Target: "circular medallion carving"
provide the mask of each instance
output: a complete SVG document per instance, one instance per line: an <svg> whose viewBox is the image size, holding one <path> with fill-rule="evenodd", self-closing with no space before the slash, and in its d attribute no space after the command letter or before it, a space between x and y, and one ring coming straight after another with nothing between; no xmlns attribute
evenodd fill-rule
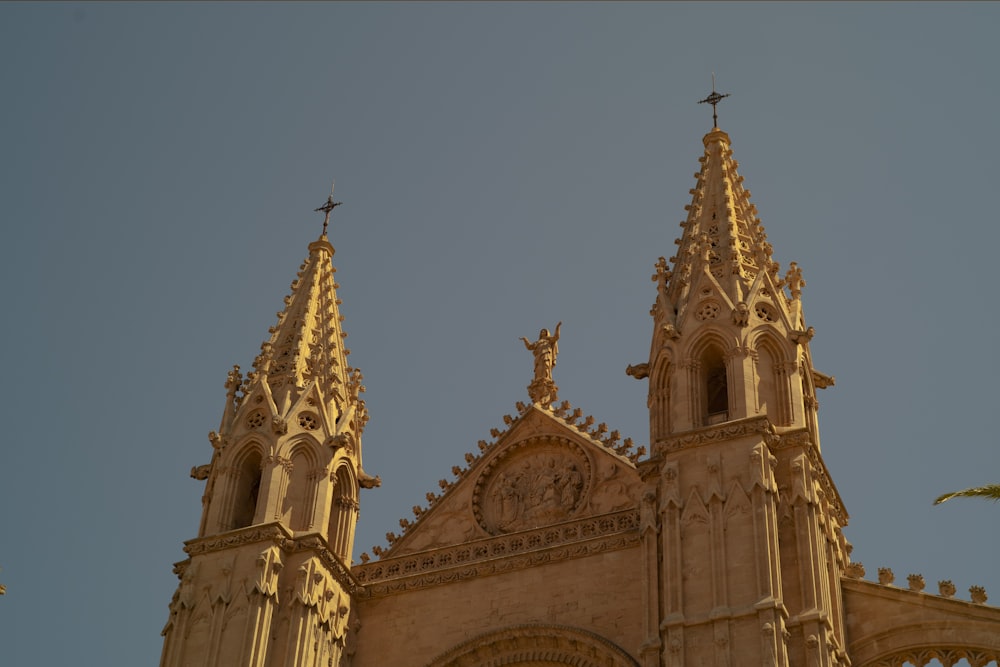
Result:
<svg viewBox="0 0 1000 667"><path fill-rule="evenodd" d="M765 322L776 322L778 318L776 312L772 306L765 303L760 302L755 305L754 310L756 316L761 320Z"/></svg>
<svg viewBox="0 0 1000 667"><path fill-rule="evenodd" d="M715 319L718 317L720 310L719 304L713 301L705 301L700 304L695 314L696 319L704 321L705 320Z"/></svg>
<svg viewBox="0 0 1000 667"><path fill-rule="evenodd" d="M492 535L515 532L571 519L580 507L590 485L591 467L589 459L580 447L568 440L559 438L543 438L521 442L511 447L488 464L476 482L473 503L475 516L482 528Z"/></svg>
<svg viewBox="0 0 1000 667"><path fill-rule="evenodd" d="M305 412L298 415L298 423L300 427L306 430L316 430L319 426L319 422L318 418L314 413Z"/></svg>
<svg viewBox="0 0 1000 667"><path fill-rule="evenodd" d="M255 429L261 427L265 422L265 416L262 410L255 410L247 417L246 422L248 428Z"/></svg>

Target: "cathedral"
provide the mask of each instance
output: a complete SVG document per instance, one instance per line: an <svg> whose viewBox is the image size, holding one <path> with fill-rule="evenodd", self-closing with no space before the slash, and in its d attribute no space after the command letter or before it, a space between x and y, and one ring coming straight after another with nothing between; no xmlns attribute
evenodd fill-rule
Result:
<svg viewBox="0 0 1000 667"><path fill-rule="evenodd" d="M945 580L931 592L918 574L898 583L889 569L869 580L841 531L849 518L822 456L816 395L835 381L813 366L802 296L803 276L794 262L782 272L739 173L728 134L716 126L707 134L677 247L656 262L649 357L625 371L648 387L649 447L640 447L560 397L553 373L561 327L522 341L535 360L526 400L440 483L373 555L351 556L362 490L382 484L362 466L362 437L368 419L360 371L349 366L327 226L313 243L250 371L230 371L220 429L210 434L211 460L190 473L205 484L200 526L174 569L180 581L165 624L161 667L554 667L863 667L962 663L980 667L1000 661L1000 608L985 604L985 592L974 587L968 602ZM331 196L322 210L328 222L336 203Z"/></svg>

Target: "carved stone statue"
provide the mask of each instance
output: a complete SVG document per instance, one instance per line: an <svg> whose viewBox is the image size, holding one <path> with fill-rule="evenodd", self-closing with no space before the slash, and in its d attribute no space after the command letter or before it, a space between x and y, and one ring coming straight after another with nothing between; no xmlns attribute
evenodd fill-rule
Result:
<svg viewBox="0 0 1000 667"><path fill-rule="evenodd" d="M552 370L556 363L558 352L558 341L560 337L561 322L559 322L553 335L548 329L542 329L537 340L533 342L524 337L520 337L526 348L534 354L534 377L532 382L528 387L529 395L534 402L547 405L557 399L557 389L552 376Z"/></svg>
<svg viewBox="0 0 1000 667"><path fill-rule="evenodd" d="M560 335L561 322L558 322L554 335L550 333L548 329L541 329L538 340L532 343L526 337L520 337L527 349L533 352L534 358L534 380L552 380L552 370L556 363L556 358L558 354L558 342Z"/></svg>

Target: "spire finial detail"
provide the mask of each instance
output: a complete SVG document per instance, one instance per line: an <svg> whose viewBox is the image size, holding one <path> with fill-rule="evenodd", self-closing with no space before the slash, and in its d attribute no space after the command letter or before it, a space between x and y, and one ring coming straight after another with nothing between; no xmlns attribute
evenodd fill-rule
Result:
<svg viewBox="0 0 1000 667"><path fill-rule="evenodd" d="M715 91L715 75L713 71L712 76L712 93L704 99L699 101L698 103L708 103L712 105L713 111L713 129L718 129L717 116L717 104L723 99L731 95L729 93L721 94Z"/></svg>
<svg viewBox="0 0 1000 667"><path fill-rule="evenodd" d="M325 204L319 208L313 209L317 212L325 212L325 217L323 226L322 237L326 236L331 213L334 208L342 204L342 202L334 202L333 197L333 193L335 185L334 181L331 186L331 192Z"/></svg>

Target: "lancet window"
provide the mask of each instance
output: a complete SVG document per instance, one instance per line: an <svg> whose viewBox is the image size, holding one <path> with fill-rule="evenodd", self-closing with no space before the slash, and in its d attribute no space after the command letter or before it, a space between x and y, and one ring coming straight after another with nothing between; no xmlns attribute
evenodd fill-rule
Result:
<svg viewBox="0 0 1000 667"><path fill-rule="evenodd" d="M337 469L328 529L328 543L332 551L346 564L350 563L353 546L354 530L359 507L358 500L358 487L353 475L347 465L342 465Z"/></svg>
<svg viewBox="0 0 1000 667"><path fill-rule="evenodd" d="M232 484L230 529L236 529L251 525L254 521L261 484L262 462L260 452L252 451L244 457L236 467L236 476Z"/></svg>
<svg viewBox="0 0 1000 667"><path fill-rule="evenodd" d="M715 345L711 345L706 348L701 357L702 381L703 415L705 424L713 424L727 421L729 417L729 385L726 364L722 349Z"/></svg>

